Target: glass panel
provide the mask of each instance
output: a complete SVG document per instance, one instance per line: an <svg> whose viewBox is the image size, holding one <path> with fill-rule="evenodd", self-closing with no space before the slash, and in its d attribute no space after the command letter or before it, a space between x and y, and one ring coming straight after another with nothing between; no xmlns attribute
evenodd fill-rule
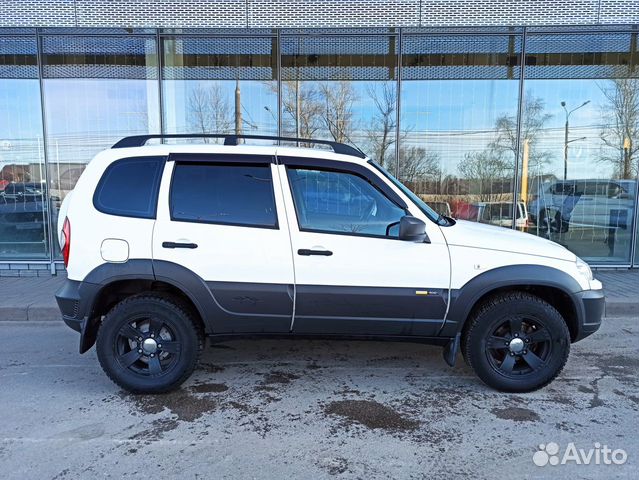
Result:
<svg viewBox="0 0 639 480"><path fill-rule="evenodd" d="M57 207L67 194L75 185L87 162L99 151L109 147L123 137L136 134L159 133L159 100L157 78L157 51L154 37L65 37L51 36L42 38L45 110L48 141L47 145L53 203Z"/></svg>
<svg viewBox="0 0 639 480"><path fill-rule="evenodd" d="M277 227L277 219L270 165L222 165L178 164L174 173L171 188L171 211L172 219L195 222L266 227Z"/></svg>
<svg viewBox="0 0 639 480"><path fill-rule="evenodd" d="M111 164L104 173L97 187L93 199L96 209L104 213L115 215L143 218L155 218L156 212L158 193L162 171L167 159L163 157L140 157L119 160Z"/></svg>
<svg viewBox="0 0 639 480"><path fill-rule="evenodd" d="M517 124L521 39L516 35L472 36L408 36L403 37L400 148L399 179L439 213L461 219L508 227L512 226L512 204L514 200L514 169L517 147ZM517 224L525 222L525 218L517 218Z"/></svg>
<svg viewBox="0 0 639 480"><path fill-rule="evenodd" d="M284 135L306 138L328 139L357 146L383 166L395 171L395 158L397 107L396 71L397 63L395 36L286 36L282 36L282 126Z"/></svg>
<svg viewBox="0 0 639 480"><path fill-rule="evenodd" d="M167 37L162 39L163 55L162 83L164 106L164 129L166 133L187 133L277 135L277 79L276 38L236 38L228 37L209 38ZM193 142L221 143L221 140L204 139Z"/></svg>
<svg viewBox="0 0 639 480"><path fill-rule="evenodd" d="M47 222L48 213L44 167L42 123L38 74L36 38L0 37L0 260L48 258L49 252Z"/></svg>
<svg viewBox="0 0 639 480"><path fill-rule="evenodd" d="M288 169L288 175L295 204L300 228L316 231L397 237L399 232L398 223L405 214L404 210L394 204L366 180L353 174L337 172L297 169Z"/></svg>
<svg viewBox="0 0 639 480"><path fill-rule="evenodd" d="M522 146L520 199L528 206L530 221L525 230L560 243L590 263L629 263L634 211L636 207L637 171L639 148L639 75L636 34L609 33L581 35L530 35L527 40L526 79L526 104L535 115L524 114Z"/></svg>

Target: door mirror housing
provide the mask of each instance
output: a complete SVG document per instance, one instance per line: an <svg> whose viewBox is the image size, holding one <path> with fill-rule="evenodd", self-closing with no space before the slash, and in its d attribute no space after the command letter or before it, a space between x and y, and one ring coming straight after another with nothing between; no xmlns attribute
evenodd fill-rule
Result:
<svg viewBox="0 0 639 480"><path fill-rule="evenodd" d="M426 233L426 226L423 221L413 216L407 215L401 218L399 224L399 239L402 240L418 243L431 243Z"/></svg>

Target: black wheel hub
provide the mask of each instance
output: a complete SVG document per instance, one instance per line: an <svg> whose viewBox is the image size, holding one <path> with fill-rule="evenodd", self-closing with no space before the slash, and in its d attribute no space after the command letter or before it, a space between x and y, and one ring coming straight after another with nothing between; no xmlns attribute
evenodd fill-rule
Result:
<svg viewBox="0 0 639 480"><path fill-rule="evenodd" d="M505 319L496 326L485 340L485 349L488 360L493 369L505 376L511 377L529 374L542 368L547 362L552 352L552 339L550 333L537 318L515 315Z"/></svg>
<svg viewBox="0 0 639 480"><path fill-rule="evenodd" d="M180 342L176 340L175 332L165 323L160 319L144 317L129 320L120 330L116 339L116 352L117 360L123 367L145 376L153 376L163 374L171 368L178 359L181 347Z"/></svg>

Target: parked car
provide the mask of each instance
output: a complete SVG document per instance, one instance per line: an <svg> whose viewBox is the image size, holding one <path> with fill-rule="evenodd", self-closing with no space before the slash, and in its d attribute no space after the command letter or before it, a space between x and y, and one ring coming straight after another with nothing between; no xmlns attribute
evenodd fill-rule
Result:
<svg viewBox="0 0 639 480"><path fill-rule="evenodd" d="M479 212L478 217L478 222L505 227L511 227L513 220L513 202L481 202L476 204ZM522 229L528 226L528 213L524 202L517 202L517 215L515 221L515 226Z"/></svg>
<svg viewBox="0 0 639 480"><path fill-rule="evenodd" d="M632 223L632 216L635 203L636 180L581 179L579 180L560 180L542 185L530 204L531 220L547 232L567 232L571 226L589 227L616 228L628 228Z"/></svg>
<svg viewBox="0 0 639 480"><path fill-rule="evenodd" d="M101 367L115 383L132 392L165 392L176 388L195 370L206 336L216 342L240 337L322 337L411 341L442 345L445 361L452 366L459 351L483 382L502 391L525 392L545 386L559 374L567 360L571 344L598 330L605 302L601 283L594 279L588 265L566 249L550 241L516 231L441 216L374 161L352 147L334 142L304 139L300 142L327 144L334 150L238 144L238 135L221 135L226 145L164 144L144 145L158 134L125 138L93 159L61 206L58 235L68 277L56 296L65 323L80 333L80 353L95 345ZM246 140L266 137L245 135Z"/></svg>

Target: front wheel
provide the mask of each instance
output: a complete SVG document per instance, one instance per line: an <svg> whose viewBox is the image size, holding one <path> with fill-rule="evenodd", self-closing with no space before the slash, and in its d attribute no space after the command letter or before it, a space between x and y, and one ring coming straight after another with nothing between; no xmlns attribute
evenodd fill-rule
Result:
<svg viewBox="0 0 639 480"><path fill-rule="evenodd" d="M189 377L195 368L203 346L203 336L200 328L190 312L181 305L168 297L155 294L143 294L128 298L117 304L105 317L99 329L96 342L96 349L99 361L103 369L110 379L123 388L133 393L158 393L173 390Z"/></svg>
<svg viewBox="0 0 639 480"><path fill-rule="evenodd" d="M568 358L570 347L570 335L565 321L556 309L542 299L524 292L513 292L494 296L485 302L472 317L464 339L463 353L467 362L483 382L497 390L511 392L527 392L541 388L551 382L561 372Z"/></svg>

